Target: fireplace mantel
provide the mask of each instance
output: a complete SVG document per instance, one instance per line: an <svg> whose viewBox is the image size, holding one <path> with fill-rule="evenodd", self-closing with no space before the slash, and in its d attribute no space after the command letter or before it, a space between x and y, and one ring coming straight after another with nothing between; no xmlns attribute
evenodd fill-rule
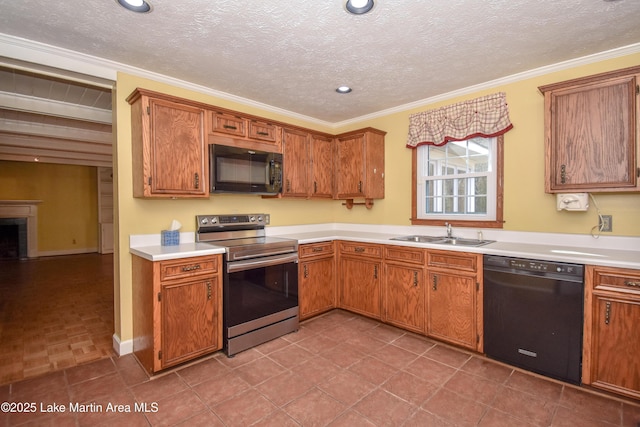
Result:
<svg viewBox="0 0 640 427"><path fill-rule="evenodd" d="M0 218L27 218L27 256L30 258L38 258L38 245L37 236L38 224L37 220L38 212L38 206L43 200L0 200Z"/></svg>

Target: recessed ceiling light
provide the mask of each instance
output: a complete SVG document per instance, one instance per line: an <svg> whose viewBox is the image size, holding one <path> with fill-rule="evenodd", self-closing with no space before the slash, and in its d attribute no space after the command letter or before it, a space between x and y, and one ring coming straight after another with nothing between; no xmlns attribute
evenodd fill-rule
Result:
<svg viewBox="0 0 640 427"><path fill-rule="evenodd" d="M348 86L343 86L345 85L338 87L336 90L336 92L343 94L345 94L350 92L353 90Z"/></svg>
<svg viewBox="0 0 640 427"><path fill-rule="evenodd" d="M347 0L345 6L347 11L353 14L364 14L370 11L374 6L374 0Z"/></svg>
<svg viewBox="0 0 640 427"><path fill-rule="evenodd" d="M117 0L118 4L129 10L140 13L146 13L151 11L151 5L147 1L143 0Z"/></svg>

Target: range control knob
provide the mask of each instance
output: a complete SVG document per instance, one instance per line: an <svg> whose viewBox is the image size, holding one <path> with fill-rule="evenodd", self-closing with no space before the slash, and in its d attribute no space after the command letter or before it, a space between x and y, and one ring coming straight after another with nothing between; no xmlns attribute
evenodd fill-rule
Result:
<svg viewBox="0 0 640 427"><path fill-rule="evenodd" d="M212 217L211 219L211 223L214 224L218 223L218 218L216 217Z"/></svg>
<svg viewBox="0 0 640 427"><path fill-rule="evenodd" d="M201 221L200 221L202 225L206 225L208 224L208 220L205 216L205 218L202 218Z"/></svg>
<svg viewBox="0 0 640 427"><path fill-rule="evenodd" d="M263 222L263 217L262 216L258 216L258 222Z"/></svg>
<svg viewBox="0 0 640 427"><path fill-rule="evenodd" d="M250 216L249 218L249 222L255 222L256 220L255 216Z"/></svg>

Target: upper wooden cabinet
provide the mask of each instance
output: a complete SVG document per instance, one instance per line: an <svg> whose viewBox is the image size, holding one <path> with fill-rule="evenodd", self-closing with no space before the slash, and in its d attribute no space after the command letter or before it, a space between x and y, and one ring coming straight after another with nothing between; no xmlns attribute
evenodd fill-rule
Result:
<svg viewBox="0 0 640 427"><path fill-rule="evenodd" d="M179 198L201 198L208 197L208 173L205 137L205 110L199 106L186 103L182 100L150 91L138 89L126 99L131 105L132 127L133 193L134 197L164 198L168 197Z"/></svg>
<svg viewBox="0 0 640 427"><path fill-rule="evenodd" d="M333 192L334 165L333 152L333 139L327 137L311 133L309 141L310 167L309 166L310 176L309 182L310 198L333 198Z"/></svg>
<svg viewBox="0 0 640 427"><path fill-rule="evenodd" d="M612 192L639 191L638 169L638 80L640 76L640 66L539 87L545 98L545 189L546 193L567 192Z"/></svg>
<svg viewBox="0 0 640 427"><path fill-rule="evenodd" d="M280 133L280 126L253 116L245 115L228 110L218 109L213 109L208 111L209 130L210 130L208 143L214 143L264 151L277 152L282 152Z"/></svg>
<svg viewBox="0 0 640 427"><path fill-rule="evenodd" d="M282 132L283 158L283 188L282 193L284 197L307 197L309 190L308 182L309 168L308 133L303 131L285 128Z"/></svg>
<svg viewBox="0 0 640 427"><path fill-rule="evenodd" d="M384 198L384 137L386 133L372 128L368 128L348 133L337 136L335 145L336 187L335 199L351 199L356 198L377 199Z"/></svg>
<svg viewBox="0 0 640 427"><path fill-rule="evenodd" d="M296 129L283 128L282 133L283 155L284 162L283 197L323 198L333 198L333 142L332 138L318 134L311 133Z"/></svg>

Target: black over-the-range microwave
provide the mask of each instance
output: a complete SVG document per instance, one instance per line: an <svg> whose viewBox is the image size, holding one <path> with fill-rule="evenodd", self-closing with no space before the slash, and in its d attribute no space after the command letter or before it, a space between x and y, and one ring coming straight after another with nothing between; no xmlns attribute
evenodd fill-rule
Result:
<svg viewBox="0 0 640 427"><path fill-rule="evenodd" d="M282 189L282 154L216 144L209 144L209 163L210 193L219 193L265 194L270 195L281 193Z"/></svg>

